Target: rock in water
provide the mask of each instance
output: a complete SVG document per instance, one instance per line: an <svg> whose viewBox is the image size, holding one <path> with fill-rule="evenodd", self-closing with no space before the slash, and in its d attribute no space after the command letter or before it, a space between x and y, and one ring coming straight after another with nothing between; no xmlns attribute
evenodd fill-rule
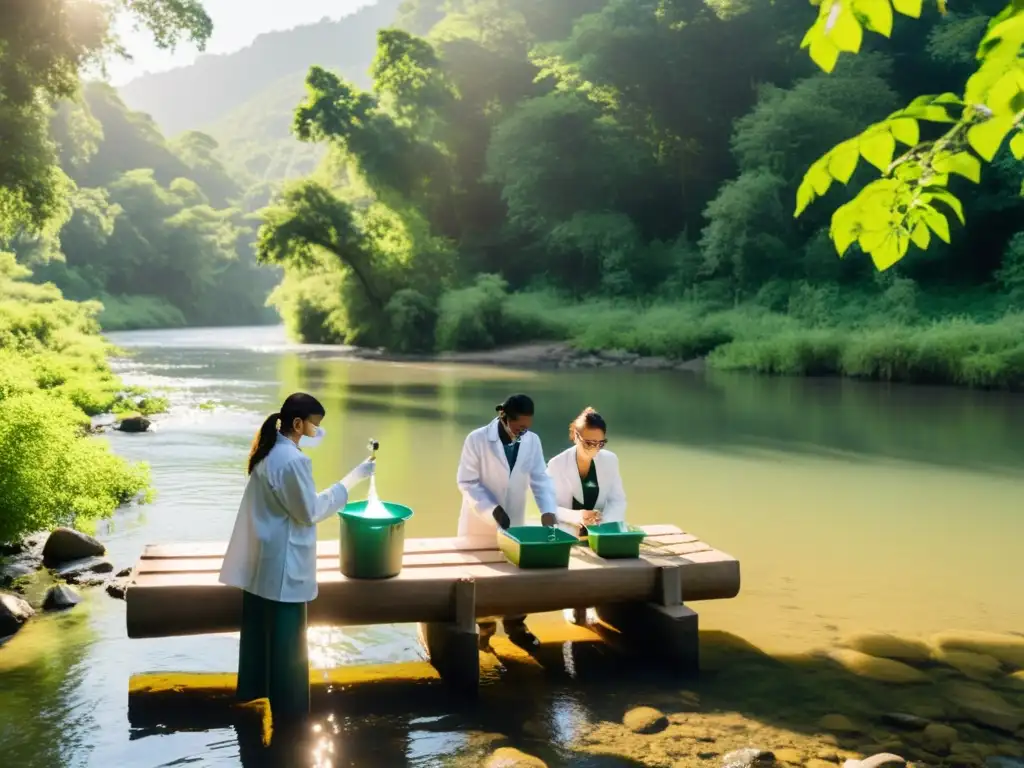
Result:
<svg viewBox="0 0 1024 768"><path fill-rule="evenodd" d="M104 555L106 550L102 543L89 535L67 528L57 528L49 535L43 548L43 564L49 568L54 568L70 562L92 557L100 557Z"/></svg>
<svg viewBox="0 0 1024 768"><path fill-rule="evenodd" d="M920 683L927 682L929 678L921 671L901 662L885 658L875 657L855 650L844 649L831 651L828 656L848 671L858 676L882 682L897 683Z"/></svg>
<svg viewBox="0 0 1024 768"><path fill-rule="evenodd" d="M934 636L931 641L936 648L943 650L967 651L992 657L1015 669L1024 669L1024 636L977 631L968 632L943 632Z"/></svg>
<svg viewBox="0 0 1024 768"><path fill-rule="evenodd" d="M665 715L657 709L642 706L632 709L625 714L623 722L628 729L639 734L651 734L659 732L668 727L668 721Z"/></svg>
<svg viewBox="0 0 1024 768"><path fill-rule="evenodd" d="M882 714L881 722L909 730L922 730L930 724L930 720L914 714L894 712Z"/></svg>
<svg viewBox="0 0 1024 768"><path fill-rule="evenodd" d="M96 557L91 557L81 560L77 560L66 564L55 570L56 575L70 583L94 585L105 581L100 575L111 573L114 569L112 563L104 558Z"/></svg>
<svg viewBox="0 0 1024 768"><path fill-rule="evenodd" d="M988 681L999 675L1001 668L1001 662L994 657L969 651L953 650L942 648L937 648L934 655L936 660L956 669L966 676L976 680Z"/></svg>
<svg viewBox="0 0 1024 768"><path fill-rule="evenodd" d="M34 615L34 611L26 601L16 595L5 593L0 593L0 638L6 637L15 634L28 619Z"/></svg>
<svg viewBox="0 0 1024 768"><path fill-rule="evenodd" d="M844 768L881 768L884 766L893 766L906 765L906 760L900 756L890 753L879 753L866 758L863 760L847 760L844 764Z"/></svg>
<svg viewBox="0 0 1024 768"><path fill-rule="evenodd" d="M50 611L63 610L68 609L82 602L82 599L75 590L68 586L63 584L58 584L50 587L44 600L43 606L44 610Z"/></svg>
<svg viewBox="0 0 1024 768"><path fill-rule="evenodd" d="M924 730L922 736L924 746L927 750L936 754L943 755L948 754L951 748L959 739L959 735L956 729L947 725L936 723L931 723Z"/></svg>
<svg viewBox="0 0 1024 768"><path fill-rule="evenodd" d="M958 707L963 716L974 723L1007 732L1012 734L1024 724L1024 712L1012 705L995 692L970 683L953 683L945 691L947 698Z"/></svg>
<svg viewBox="0 0 1024 768"><path fill-rule="evenodd" d="M6 563L0 564L0 587L10 587L17 580L33 574L36 570L31 563L18 559Z"/></svg>
<svg viewBox="0 0 1024 768"><path fill-rule="evenodd" d="M909 662L926 662L930 660L931 654L930 648L922 641L904 638L889 634L864 634L848 638L841 644L845 647L870 656Z"/></svg>
<svg viewBox="0 0 1024 768"><path fill-rule="evenodd" d="M107 594L113 598L122 600L126 599L126 595L129 579L125 578L115 578L106 583L105 588Z"/></svg>
<svg viewBox="0 0 1024 768"><path fill-rule="evenodd" d="M723 759L723 768L757 768L770 765L775 762L776 756L770 751L753 748L744 748L726 754Z"/></svg>
<svg viewBox="0 0 1024 768"><path fill-rule="evenodd" d="M140 433L147 432L151 426L151 422L143 416L136 416L123 419L117 426L118 431L129 433Z"/></svg>
<svg viewBox="0 0 1024 768"><path fill-rule="evenodd" d="M860 733L864 730L849 718L840 714L830 714L822 717L818 722L818 726L824 730L834 733L845 734L853 734Z"/></svg>
<svg viewBox="0 0 1024 768"><path fill-rule="evenodd" d="M485 764L485 768L547 768L545 763L538 758L520 751L520 750L508 747L503 747L498 749L493 753Z"/></svg>

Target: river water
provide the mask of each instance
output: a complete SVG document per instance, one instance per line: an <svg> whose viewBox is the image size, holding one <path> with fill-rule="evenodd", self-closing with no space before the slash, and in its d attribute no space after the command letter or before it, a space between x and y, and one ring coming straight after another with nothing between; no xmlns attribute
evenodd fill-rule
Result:
<svg viewBox="0 0 1024 768"><path fill-rule="evenodd" d="M382 497L415 508L408 535L452 535L460 501L453 479L464 434L492 418L494 405L513 391L527 391L539 405L535 426L549 456L567 447L567 423L586 404L598 408L609 422L609 448L620 455L631 523L674 523L741 559L744 588L736 600L698 605L703 629L720 630L772 653L791 654L831 646L847 633L876 630L921 637L946 629L1018 631L1024 626L1024 512L1024 398L1007 394L869 385L846 381L781 379L624 370L546 372L435 364L400 364L340 359L336 349L292 346L278 327L123 333L111 338L132 354L116 366L127 381L169 391L173 409L148 435L108 435L115 452L150 463L158 496L150 505L123 510L100 532L118 569L131 564L147 542L228 539L242 488L247 447L258 424L292 390L312 391L327 407L325 442L311 452L318 482L327 486L363 458L368 438L380 440L377 486ZM94 590L85 604L64 616L39 618L0 650L0 763L21 768L79 766L255 765L233 729L140 727L128 721L129 676L151 671L232 671L236 661L237 635L129 641L124 632L124 604ZM466 745L468 730L503 733L546 743L549 765L599 765L556 748L596 711L586 692L550 682L511 704L501 697L443 727L435 724L453 712L428 695L421 712L378 691L362 711L324 713L332 757L310 757L311 765L440 765ZM311 663L322 668L421 659L412 627L311 629ZM542 616L534 621L541 635L561 619ZM319 536L336 537L336 523L324 523ZM618 677L614 689L628 692L631 682Z"/></svg>

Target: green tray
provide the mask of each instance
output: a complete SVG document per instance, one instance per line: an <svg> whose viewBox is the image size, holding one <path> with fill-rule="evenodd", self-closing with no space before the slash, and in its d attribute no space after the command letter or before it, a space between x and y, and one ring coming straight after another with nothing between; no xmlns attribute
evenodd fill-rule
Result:
<svg viewBox="0 0 1024 768"><path fill-rule="evenodd" d="M641 529L622 522L610 522L587 527L588 534L587 538L590 548L600 557L609 559L630 558L638 558L640 546L646 536L646 532Z"/></svg>
<svg viewBox="0 0 1024 768"><path fill-rule="evenodd" d="M522 569L541 568L567 568L572 547L579 543L579 539L559 529L541 526L520 526L498 531L497 538L499 549L511 563Z"/></svg>

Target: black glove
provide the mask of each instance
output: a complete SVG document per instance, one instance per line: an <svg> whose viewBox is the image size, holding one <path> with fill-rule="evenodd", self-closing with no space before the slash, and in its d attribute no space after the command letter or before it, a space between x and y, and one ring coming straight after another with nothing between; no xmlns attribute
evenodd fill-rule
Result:
<svg viewBox="0 0 1024 768"><path fill-rule="evenodd" d="M494 519L500 528L505 529L509 529L511 521L508 515L502 507L498 504L495 508L492 514Z"/></svg>
<svg viewBox="0 0 1024 768"><path fill-rule="evenodd" d="M557 521L555 514L551 513L544 513L541 517L541 521L543 526L549 527L553 527L556 525Z"/></svg>

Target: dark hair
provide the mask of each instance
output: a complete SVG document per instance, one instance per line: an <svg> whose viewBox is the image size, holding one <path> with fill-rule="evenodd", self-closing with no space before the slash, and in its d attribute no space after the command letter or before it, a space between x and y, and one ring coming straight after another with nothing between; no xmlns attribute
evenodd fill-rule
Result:
<svg viewBox="0 0 1024 768"><path fill-rule="evenodd" d="M570 442L574 440L576 434L586 428L599 429L607 433L607 425L603 417L594 409L588 406L569 424L569 434Z"/></svg>
<svg viewBox="0 0 1024 768"><path fill-rule="evenodd" d="M504 416L509 419L516 419L521 416L532 416L534 413L534 404L531 398L524 394L515 394L508 397L503 403L498 405L495 409L499 414Z"/></svg>
<svg viewBox="0 0 1024 768"><path fill-rule="evenodd" d="M275 443L278 431L278 424L280 421L280 431L284 434L290 433L295 418L306 420L315 415L325 416L325 408L315 397L305 393L292 393L284 402L279 412L271 414L263 423L253 441L249 456L247 473L251 474L258 464L269 454Z"/></svg>

